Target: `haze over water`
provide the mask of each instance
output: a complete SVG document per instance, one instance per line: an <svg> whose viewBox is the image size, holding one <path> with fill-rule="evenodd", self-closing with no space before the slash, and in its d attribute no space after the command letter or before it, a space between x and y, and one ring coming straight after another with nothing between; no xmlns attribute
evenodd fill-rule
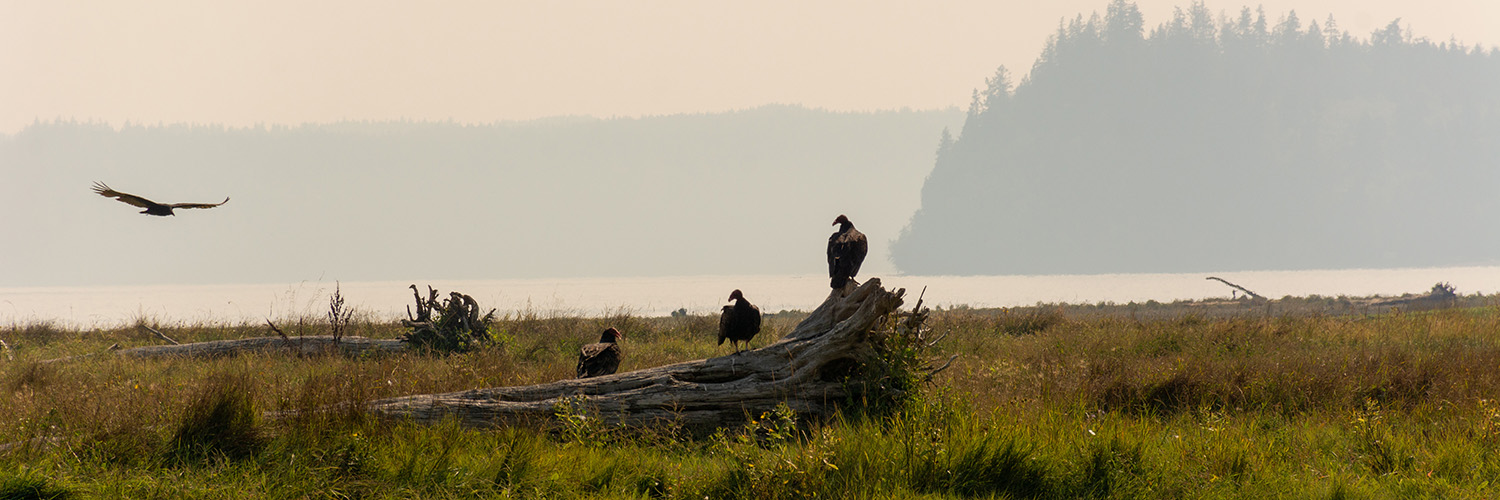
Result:
<svg viewBox="0 0 1500 500"><path fill-rule="evenodd" d="M896 272L885 252L913 216L946 126L962 138L961 111L1003 63L1021 82L1051 36L1107 7L1108 1L820 4L592 3L590 7L499 2L442 8L277 2L180 3L160 10L81 0L15 5L0 22L0 71L15 77L0 83L0 214L0 232L16 239L0 247L0 284L26 288L0 288L0 321L104 325L143 319L166 322L236 322L323 314L337 276L350 303L374 319L395 319L412 300L407 281L375 281L407 276L460 277L573 276L577 278L414 282L468 293L501 312L662 315L678 309L711 314L736 287L767 311L813 308L827 293L820 255L832 216L848 213L872 239L865 277ZM1429 269L1040 276L894 276L887 286L928 289L929 304L985 307L1229 297L1229 288L1202 278L1215 274L1268 296L1420 293L1442 280L1466 294L1497 291L1497 267ZM1351 220L1282 202L1260 230L1302 220L1318 237L1348 244L1326 228L1362 227L1416 247L1476 233L1472 218L1497 212L1440 188L1494 186L1491 149L1474 148L1472 165L1431 161L1424 151L1396 154L1370 149L1373 160L1419 158L1415 165L1348 160L1371 181L1362 185L1303 182L1311 170L1283 165L1287 177L1259 174L1260 162L1234 172L1336 207L1355 207L1325 193L1356 193L1402 217L1424 206L1442 217L1411 216L1416 224L1357 210ZM1236 235L1253 235L1246 252L1335 256L1315 263L1243 263L1139 267L1133 270L1494 264L1495 237L1454 246L1482 254L1442 261L1417 257L1371 263L1273 231L1274 239L1253 234L1256 224L1198 207L1181 210L1108 181L1094 185L1156 213L1127 219L1161 225L1108 225L1110 231L1155 237L1163 227L1190 235L1176 255L1208 255ZM1279 0L1264 5L1275 27L1294 9L1305 25L1337 18L1339 27L1361 38L1397 19L1399 38L1495 45L1500 1ZM1012 186L1037 198L1008 214L1121 215L1117 205L1074 203L1026 185L953 175L948 185L975 188L987 197L953 196L933 187L936 200L990 199L994 185ZM158 221L87 190L94 181L168 201L235 201L223 208ZM1082 239L1048 245L1045 238L1016 238L1044 257L1097 264L1068 250L1119 247ZM906 272L957 273L1103 272L1130 268L939 269L910 266ZM1146 33L1191 2L1140 0ZM1231 179L1197 193L1241 192L1258 207L1266 194ZM1328 106L1331 129L1374 122L1343 119L1361 100ZM1210 15L1234 16L1246 3L1208 1ZM1204 170L1162 173L1170 188ZM1468 178L1433 173L1437 167L1472 167ZM1398 191L1433 178L1431 191ZM1386 245L1365 244L1372 253L1399 255ZM1489 140L1488 129L1453 126ZM1079 162L1113 168L1125 162ZM1369 107L1378 119L1389 105Z"/></svg>
<svg viewBox="0 0 1500 500"><path fill-rule="evenodd" d="M1425 293L1437 282L1451 283L1461 295L1500 293L1500 266L1368 270L1260 271L1209 273L1021 276L881 276L886 288L906 287L908 308L926 286L925 305L934 306L1012 307L1048 303L1090 304L1230 298L1231 288L1204 278L1216 275L1273 299L1285 296L1396 296L1406 293ZM762 275L442 281L416 283L425 296L428 284L444 295L453 290L471 295L485 308L496 308L499 315L530 311L543 316L573 315L598 316L626 313L641 316L665 316L682 308L693 314L715 314L733 289L740 289L765 312L813 309L829 294L826 276ZM308 317L317 320L325 314L335 283L303 282L291 284L0 288L0 324L17 325L44 322L83 328L128 324L139 320L164 323L258 323L266 319ZM406 281L340 282L340 294L367 320L398 320L414 299Z"/></svg>

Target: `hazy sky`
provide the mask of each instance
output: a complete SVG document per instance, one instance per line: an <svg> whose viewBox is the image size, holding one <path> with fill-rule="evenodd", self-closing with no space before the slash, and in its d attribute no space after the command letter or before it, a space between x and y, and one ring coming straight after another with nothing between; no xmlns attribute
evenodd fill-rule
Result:
<svg viewBox="0 0 1500 500"><path fill-rule="evenodd" d="M0 133L13 133L34 120L59 118L124 123L219 123L231 125L401 119L485 122L564 115L631 116L739 109L770 103L801 104L840 111L965 106L970 92L1001 64L1024 74L1061 18L1105 10L1107 0L900 1L559 1L390 2L376 1L150 1L0 0ZM1294 8L1304 22L1334 16L1342 28L1360 37L1398 17L1419 36L1500 46L1500 0L1272 0L1261 3L1273 19ZM1167 20L1179 0L1138 0L1149 28ZM1237 12L1244 2L1206 1L1211 11Z"/></svg>

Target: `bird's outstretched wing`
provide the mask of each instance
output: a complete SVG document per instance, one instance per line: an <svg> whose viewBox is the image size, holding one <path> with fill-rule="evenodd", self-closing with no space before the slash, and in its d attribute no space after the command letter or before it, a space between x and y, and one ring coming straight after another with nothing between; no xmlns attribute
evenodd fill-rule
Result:
<svg viewBox="0 0 1500 500"><path fill-rule="evenodd" d="M180 203L168 205L174 209L182 208L193 209L202 209L213 208L225 204L231 198L227 197L224 201L215 204L193 203Z"/></svg>
<svg viewBox="0 0 1500 500"><path fill-rule="evenodd" d="M103 183L96 182L93 187L94 191L102 196L118 199L117 200L137 207L146 208L159 205L159 204L138 196L113 190Z"/></svg>

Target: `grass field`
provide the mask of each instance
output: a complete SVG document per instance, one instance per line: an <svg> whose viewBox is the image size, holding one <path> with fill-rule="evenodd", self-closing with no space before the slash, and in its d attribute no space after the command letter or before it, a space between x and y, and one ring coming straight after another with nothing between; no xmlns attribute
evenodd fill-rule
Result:
<svg viewBox="0 0 1500 500"><path fill-rule="evenodd" d="M707 439L681 440L669 429L607 429L578 414L552 433L526 429L476 430L452 425L423 426L365 418L360 403L391 396L545 382L571 376L578 349L609 325L626 332L624 371L728 353L712 343L717 317L507 317L494 324L504 344L463 354L353 358L254 355L212 360L131 360L104 354L46 364L44 360L161 342L138 327L79 332L40 324L0 326L9 349L0 362L0 498L872 498L1498 498L1500 490L1500 297L1468 296L1451 309L1420 312L1354 311L1335 299L1284 299L1271 307L1178 303L935 311L927 324L934 336L947 334L928 355L958 360L904 406L890 413L857 412L827 425L801 426L790 412L772 412ZM260 325L166 325L151 325L182 342L267 335ZM402 333L398 325L357 321L347 334L390 339ZM756 346L790 331L800 314L770 316ZM283 325L292 335L328 333L318 318Z"/></svg>

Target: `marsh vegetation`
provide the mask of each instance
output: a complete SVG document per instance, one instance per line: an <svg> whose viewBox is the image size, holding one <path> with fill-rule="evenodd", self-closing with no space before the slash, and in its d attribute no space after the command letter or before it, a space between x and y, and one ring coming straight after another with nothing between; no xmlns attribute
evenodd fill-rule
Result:
<svg viewBox="0 0 1500 500"><path fill-rule="evenodd" d="M526 313L497 318L492 326L504 341L451 355L292 356L255 354L206 360L93 356L50 364L47 359L161 342L155 335L135 327L84 331L34 324L0 327L13 359L0 359L0 497L440 498L505 497L740 498L884 497L1139 498L1381 498L1385 497L1488 498L1496 495L1500 456L1500 296L1460 296L1452 308L1414 312L1347 312L1343 298L1281 298L1270 308L1232 301L938 310L928 320L938 356L959 355L954 364L904 402L876 411L850 411L831 422L809 426L788 408L767 412L706 438L688 439L670 427L629 429L604 425L583 406L559 406L557 429L471 429L457 424L421 425L368 417L363 405L378 398L545 382L571 377L576 350L609 325L629 333L622 372L729 353L711 342L717 318L708 316L548 317ZM262 325L152 324L181 342L265 335ZM354 317L343 334L391 339L407 331L398 324L374 323ZM802 313L767 314L762 336L773 340L793 329ZM317 317L304 322L307 334L325 334Z"/></svg>

